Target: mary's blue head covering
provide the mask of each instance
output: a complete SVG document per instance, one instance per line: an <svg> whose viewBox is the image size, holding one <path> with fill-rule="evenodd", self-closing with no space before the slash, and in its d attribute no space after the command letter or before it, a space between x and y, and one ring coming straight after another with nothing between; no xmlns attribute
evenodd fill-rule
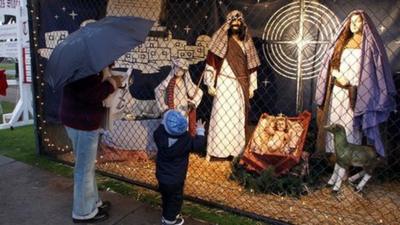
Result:
<svg viewBox="0 0 400 225"><path fill-rule="evenodd" d="M188 125L187 119L178 111L174 110L169 110L164 114L162 122L167 132L168 133L175 136L180 135L187 131Z"/></svg>

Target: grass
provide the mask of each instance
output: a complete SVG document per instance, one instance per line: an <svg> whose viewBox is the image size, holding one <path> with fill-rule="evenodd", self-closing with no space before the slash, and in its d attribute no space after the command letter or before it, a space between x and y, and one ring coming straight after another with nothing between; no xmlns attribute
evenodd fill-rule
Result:
<svg viewBox="0 0 400 225"><path fill-rule="evenodd" d="M39 156L36 154L35 147L34 130L33 126L27 126L23 127L18 127L13 130L0 130L0 154L52 172L72 179L73 171L72 167L53 161L44 156ZM185 201L183 209L183 214L192 216L194 218L209 222L209 223L221 225L233 225L237 224L244 225L260 225L264 223L221 210L207 207L191 202ZM114 191L123 195L129 197L156 207L160 205L160 197L156 192L121 181L100 175L97 177L98 185L100 190Z"/></svg>
<svg viewBox="0 0 400 225"><path fill-rule="evenodd" d="M11 103L7 101L0 101L0 120L2 120L2 114L11 113L13 111L15 104Z"/></svg>
<svg viewBox="0 0 400 225"><path fill-rule="evenodd" d="M4 63L0 63L0 70L14 70L16 69L16 65L14 64ZM16 76L14 73L13 75L9 74L6 73L6 78L9 79L15 79L16 77Z"/></svg>
<svg viewBox="0 0 400 225"><path fill-rule="evenodd" d="M4 130L0 130L0 139L2 140L0 143L0 154L31 165L34 165L41 168L64 176L68 176L72 177L72 169L59 163L54 162L49 160L45 157L37 157L35 150L35 142L34 135L33 126L26 126L22 127L17 127L12 130L8 129Z"/></svg>
<svg viewBox="0 0 400 225"><path fill-rule="evenodd" d="M0 71L1 69L10 70L15 70L15 64L4 63L0 63Z"/></svg>

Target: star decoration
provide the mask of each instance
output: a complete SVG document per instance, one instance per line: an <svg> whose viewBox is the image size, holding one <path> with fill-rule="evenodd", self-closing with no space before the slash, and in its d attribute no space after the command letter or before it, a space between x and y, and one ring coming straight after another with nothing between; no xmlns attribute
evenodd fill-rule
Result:
<svg viewBox="0 0 400 225"><path fill-rule="evenodd" d="M60 16L56 15L53 17L57 20L59 17Z"/></svg>
<svg viewBox="0 0 400 225"><path fill-rule="evenodd" d="M188 25L184 28L184 29L186 33L187 35L191 29Z"/></svg>
<svg viewBox="0 0 400 225"><path fill-rule="evenodd" d="M78 14L75 13L74 10L69 14L71 16L74 21L75 19L75 18Z"/></svg>
<svg viewBox="0 0 400 225"><path fill-rule="evenodd" d="M261 82L263 83L265 87L271 82L266 79L263 81Z"/></svg>

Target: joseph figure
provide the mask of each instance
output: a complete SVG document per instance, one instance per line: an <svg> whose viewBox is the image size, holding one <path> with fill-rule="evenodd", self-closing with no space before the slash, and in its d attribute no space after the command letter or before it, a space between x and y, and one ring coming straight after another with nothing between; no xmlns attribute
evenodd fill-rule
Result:
<svg viewBox="0 0 400 225"><path fill-rule="evenodd" d="M260 62L251 36L249 32L242 13L240 11L234 10L227 15L226 21L223 25L213 36L209 47L204 74L204 82L208 89L208 93L212 96L214 96L208 133L207 160L210 160L211 156L221 158L225 158L231 156L236 157L242 152L249 137L248 122L248 115L250 107L249 99L253 97L255 88L257 90L257 72Z"/></svg>

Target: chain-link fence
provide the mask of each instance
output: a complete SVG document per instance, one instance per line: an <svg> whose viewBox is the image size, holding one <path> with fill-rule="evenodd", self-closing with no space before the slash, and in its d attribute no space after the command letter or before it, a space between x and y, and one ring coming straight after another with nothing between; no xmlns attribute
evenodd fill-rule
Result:
<svg viewBox="0 0 400 225"><path fill-rule="evenodd" d="M200 152L191 153L184 193L187 198L207 203L264 220L271 218L296 224L397 224L400 219L399 157L400 119L395 107L399 102L398 92L400 85L400 0L366 1L307 1L263 0L259 1L211 0L170 1L156 0L98 0L94 1L68 0L59 1L31 0L29 4L33 28L33 40L36 75L34 79L38 135L41 152L64 162L74 162L71 146L58 115L62 90L51 90L43 79L46 63L53 49L86 21L100 19L106 16L138 16L156 21L145 42L116 60L114 67L129 75L124 89L119 89L114 100L115 108L108 113L110 129L102 132L97 161L97 169L106 173L156 190L155 161L158 153L152 133L160 126L163 112L171 107L179 110L188 118L190 131L197 118L206 121L207 146Z"/></svg>

